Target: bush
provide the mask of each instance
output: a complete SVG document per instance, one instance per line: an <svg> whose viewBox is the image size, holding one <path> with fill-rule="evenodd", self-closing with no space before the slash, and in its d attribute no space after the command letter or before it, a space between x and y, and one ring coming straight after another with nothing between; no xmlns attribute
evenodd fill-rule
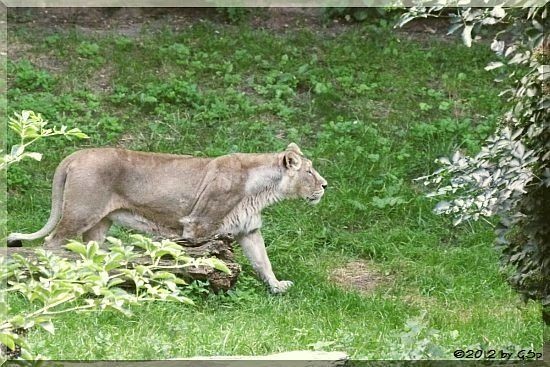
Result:
<svg viewBox="0 0 550 367"><path fill-rule="evenodd" d="M37 260L29 260L16 254L9 260L0 259L3 265L0 280L7 281L8 287L1 290L2 299L0 303L4 320L0 327L0 342L12 351L19 349L24 359L36 359L22 334L26 334L26 330L38 326L51 333L55 332L52 318L63 313L97 310L114 310L127 316L131 315L129 305L155 300L166 301L174 301L193 304L191 300L182 293L184 281L169 271L174 268L203 265L215 267L224 271L230 271L217 259L194 259L186 255L181 246L169 241L155 242L141 235L133 235L129 244L124 244L116 238L107 238L110 245L108 251L100 249L96 242L82 243L73 240L67 245L67 249L80 255L81 260L75 261L62 258L40 248L35 251ZM7 293L17 293L31 303L40 305L36 311L12 313L7 300ZM143 255L150 257L149 265L130 266L132 260ZM175 263L170 266L160 264L160 260L168 255ZM134 284L134 292L128 292L119 286L127 283ZM144 249L144 253L136 252L135 248Z"/></svg>
<svg viewBox="0 0 550 367"><path fill-rule="evenodd" d="M439 202L435 209L436 213L453 215L455 226L466 220L476 220L486 217L497 216L501 219L496 231L496 246L501 250L502 268L514 270L508 281L526 299L542 300L545 323L550 323L550 229L548 223L550 192L550 126L547 112L550 104L548 79L550 75L548 64L549 39L542 26L547 21L547 8L541 7L507 9L496 7L487 9L473 8L457 9L452 16L451 33L461 30L462 40L469 47L483 26L499 24L502 28L494 37L491 48L497 54L498 60L487 65L485 69L499 71L497 80L508 83L501 94L508 96L509 110L502 118L496 132L487 141L479 153L474 158L457 152L450 158L444 157L436 160L444 166L432 174L419 178L424 184L437 186L429 196L443 196L449 200ZM438 16L444 9L440 7L427 8L412 8L401 17L400 26L417 17Z"/></svg>

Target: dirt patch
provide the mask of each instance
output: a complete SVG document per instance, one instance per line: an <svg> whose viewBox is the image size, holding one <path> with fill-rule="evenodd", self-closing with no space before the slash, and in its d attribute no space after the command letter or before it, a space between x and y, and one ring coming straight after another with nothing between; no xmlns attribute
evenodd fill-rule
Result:
<svg viewBox="0 0 550 367"><path fill-rule="evenodd" d="M147 19L154 19L160 16L167 11L163 8L121 8L117 7L99 8L87 7L89 8L73 8L69 7L49 8L19 8L8 8L8 21L11 23L24 23L28 25L47 26L65 26L69 24L75 24L85 28L98 28L105 29L113 26L128 25L136 23L142 23Z"/></svg>
<svg viewBox="0 0 550 367"><path fill-rule="evenodd" d="M209 20L220 24L229 24L227 17L218 8L201 8L197 7L189 8L180 7L170 8L125 8L121 7L97 8L20 8L8 8L8 24L24 24L29 27L36 27L54 29L63 29L72 26L81 32L99 35L116 31L117 34L132 37L138 37L144 25L148 31L169 28L175 31ZM277 32L289 32L305 28L312 31L334 36L339 34L351 27L360 26L360 23L347 22L337 19L327 21L323 15L324 8L278 7L252 9L248 15L243 17L242 22L247 23L253 28L260 29L265 29Z"/></svg>
<svg viewBox="0 0 550 367"><path fill-rule="evenodd" d="M36 54L32 52L33 46L27 43L25 43L8 40L7 49L8 59L15 62L23 60L28 60L34 65L41 69L47 70L47 71L58 74L64 72L67 68L67 62L60 60L51 52L47 54Z"/></svg>
<svg viewBox="0 0 550 367"><path fill-rule="evenodd" d="M48 26L75 24L85 29L90 28L103 29L125 27L137 24L161 22L172 25L188 25L209 19L223 22L227 20L223 14L216 8L185 7L163 8L139 8L135 7L127 8L119 7L97 8L61 8L20 8L8 8L8 19L10 23L24 23L29 25ZM281 30L303 26L316 26L321 25L323 8L303 8L291 7L289 8L264 8L259 11L252 9L250 15L243 18L243 22L248 22L254 27Z"/></svg>
<svg viewBox="0 0 550 367"><path fill-rule="evenodd" d="M52 31L73 27L82 32L97 35L115 32L120 35L137 38L141 35L143 28L148 32L167 28L177 31L205 21L210 21L221 24L229 24L228 19L220 9L195 7L191 8L180 7L164 8L113 7L103 8L61 8L8 8L8 24L14 26L18 24L24 24L29 27L47 28ZM342 18L327 19L324 14L324 8L290 7L253 8L248 15L243 17L242 22L249 24L252 28L269 30L276 32L292 32L298 29L305 29L328 36L336 36L351 29L358 28L362 29L365 23L348 21ZM422 41L436 39L452 40L456 36L447 36L448 19L418 19L409 23L402 28L394 30L400 35Z"/></svg>
<svg viewBox="0 0 550 367"><path fill-rule="evenodd" d="M288 29L293 29L293 30L306 27L310 29L314 29L322 26L322 8L298 8L290 7L288 8L268 8L260 15L255 15L250 22L253 27L258 28L263 28L278 31L284 31Z"/></svg>
<svg viewBox="0 0 550 367"><path fill-rule="evenodd" d="M22 58L23 57L32 49L33 45L27 43L15 42L8 42L8 58L11 60L17 60Z"/></svg>
<svg viewBox="0 0 550 367"><path fill-rule="evenodd" d="M343 266L332 271L329 277L329 280L341 287L345 289L357 291L364 294L370 294L381 285L387 283L389 279L389 277L381 273L371 264L367 261L363 260L356 260L348 263Z"/></svg>
<svg viewBox="0 0 550 367"><path fill-rule="evenodd" d="M112 66L108 65L104 66L94 74L92 78L87 82L89 88L96 92L103 93L108 93L112 92L112 77L114 76L115 72Z"/></svg>
<svg viewBox="0 0 550 367"><path fill-rule="evenodd" d="M90 7L86 8L73 8L67 7L51 8L29 8L20 7L8 9L8 25L15 28L19 24L24 24L28 27L44 28L51 32L55 32L73 28L85 34L102 35L115 32L119 35L137 38L144 27L150 30L169 28L176 30L209 19L219 18L220 14L211 8L149 8L119 7L97 8Z"/></svg>

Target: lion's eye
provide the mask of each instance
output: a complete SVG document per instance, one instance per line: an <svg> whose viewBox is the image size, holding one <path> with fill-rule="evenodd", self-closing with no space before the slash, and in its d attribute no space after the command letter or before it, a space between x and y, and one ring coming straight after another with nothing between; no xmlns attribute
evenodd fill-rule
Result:
<svg viewBox="0 0 550 367"><path fill-rule="evenodd" d="M308 174L313 175L313 173L311 169L308 169L307 172Z"/></svg>

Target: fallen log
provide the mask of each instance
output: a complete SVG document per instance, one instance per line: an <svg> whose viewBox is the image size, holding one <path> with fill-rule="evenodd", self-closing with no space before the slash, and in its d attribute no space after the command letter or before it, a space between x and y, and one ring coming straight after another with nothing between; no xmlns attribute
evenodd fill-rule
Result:
<svg viewBox="0 0 550 367"><path fill-rule="evenodd" d="M176 268L168 270L177 276L187 281L197 280L204 281L208 281L210 287L214 292L227 291L235 285L241 269L239 264L235 262L233 251L234 238L218 236L200 243L191 243L181 240L174 241L182 246L186 254L194 258L208 257L216 257L223 261L231 271L231 275L206 266L193 266L182 268ZM9 260L14 254L18 254L29 260L37 259L36 247L7 247L5 254ZM72 260L82 259L79 254L62 248L48 248L47 250L57 256ZM145 256L134 259L128 266L133 267L139 265L148 265L150 262L150 257ZM169 259L163 259L160 263L161 266L168 266L173 265L173 261ZM131 287L132 283L119 285L122 287Z"/></svg>

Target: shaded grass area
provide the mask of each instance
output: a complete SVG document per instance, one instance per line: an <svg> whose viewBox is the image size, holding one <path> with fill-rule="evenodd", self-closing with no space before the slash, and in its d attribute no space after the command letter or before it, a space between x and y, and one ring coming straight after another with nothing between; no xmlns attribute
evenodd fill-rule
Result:
<svg viewBox="0 0 550 367"><path fill-rule="evenodd" d="M78 127L92 137L88 142L55 140L36 147L46 155L43 163L25 162L8 170L8 230L22 232L36 231L48 218L51 179L56 166L65 155L87 146L119 146L141 150L210 156L236 152L280 151L291 141L298 143L330 185L320 205L311 207L301 202L285 202L265 211L263 231L276 274L282 279L292 279L297 285L283 297L270 296L247 264L235 290L225 295L201 296L195 286L196 308L162 302L135 307L132 319L113 313L66 315L57 320L55 337L35 330L30 339L36 350L54 359L159 359L193 355L260 354L297 349L343 350L357 358L384 358L400 344L405 322L427 310L426 325L441 332L429 342L443 346L448 352L460 347L477 346L495 349L515 345L542 349L542 328L539 305L521 302L498 269L498 254L492 247L493 234L489 225L474 223L452 228L449 220L431 213L434 203L423 197L423 189L411 180L436 168L434 159L458 149L474 153L493 128L503 108L493 76L482 69L493 57L482 45L467 49L458 43L408 40L384 28L357 25L335 36L322 31L302 30L276 34L244 25L222 25L205 21L179 31L143 29L135 38L104 32L100 34L17 26L9 31L12 52L8 65L10 113L28 108L41 113L54 124ZM365 259L385 278L370 295L343 289L329 279L329 273L348 262ZM112 234L125 236L125 230L115 227Z"/></svg>

